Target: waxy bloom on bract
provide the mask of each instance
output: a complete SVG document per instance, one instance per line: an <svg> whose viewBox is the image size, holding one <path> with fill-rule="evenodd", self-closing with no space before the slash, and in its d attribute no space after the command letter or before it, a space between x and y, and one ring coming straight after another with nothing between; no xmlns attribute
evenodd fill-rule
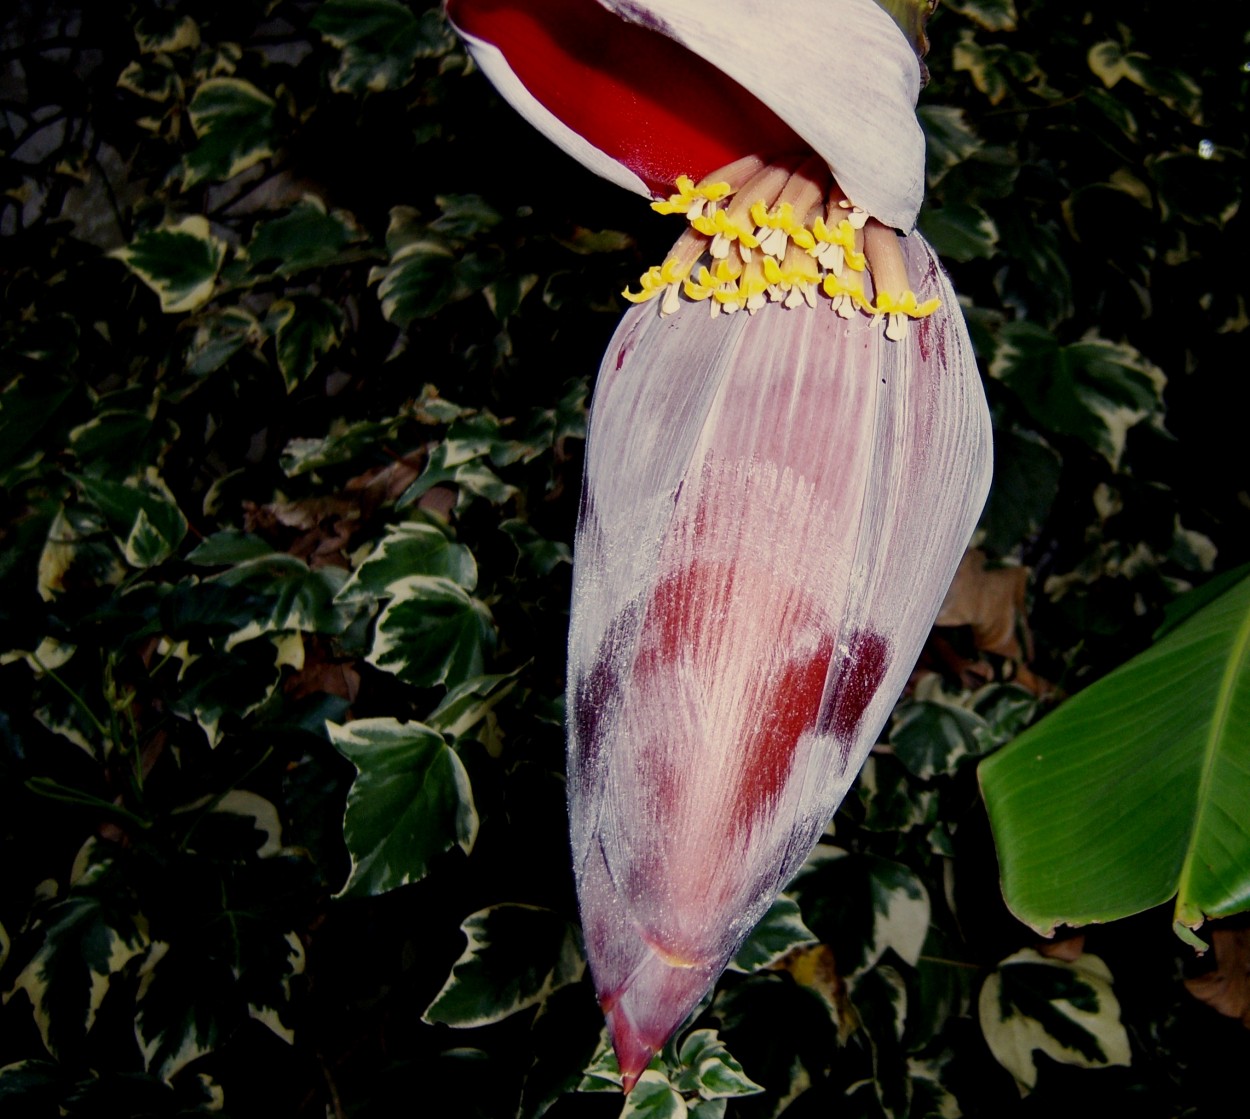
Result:
<svg viewBox="0 0 1250 1119"><path fill-rule="evenodd" d="M924 142L913 111L923 70L907 34L875 0L601 0L449 0L448 11L488 78L529 121L576 158L685 223L671 253L623 294L634 303L611 342L595 389L576 547L569 657L568 783L573 857L589 963L627 1090L712 984L818 840L866 757L906 681L976 522L990 482L990 424L977 370L955 295L930 249L912 229L923 191ZM919 35L928 0L895 0L890 7Z"/></svg>

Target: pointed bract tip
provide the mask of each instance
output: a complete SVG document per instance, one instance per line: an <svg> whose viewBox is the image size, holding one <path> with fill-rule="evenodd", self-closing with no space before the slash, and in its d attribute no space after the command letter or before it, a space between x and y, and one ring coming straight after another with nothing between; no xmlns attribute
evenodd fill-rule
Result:
<svg viewBox="0 0 1250 1119"><path fill-rule="evenodd" d="M621 1074L622 1091L628 1095L650 1063L660 1046L649 1043L618 1005L608 1012L607 1020Z"/></svg>

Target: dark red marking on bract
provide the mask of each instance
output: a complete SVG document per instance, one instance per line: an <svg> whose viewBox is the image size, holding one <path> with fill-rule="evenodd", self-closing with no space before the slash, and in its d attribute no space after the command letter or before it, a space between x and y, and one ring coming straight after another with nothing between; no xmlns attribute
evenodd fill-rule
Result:
<svg viewBox="0 0 1250 1119"><path fill-rule="evenodd" d="M755 818L778 798L792 768L794 752L800 735L815 726L833 652L833 642L826 635L809 658L789 661L772 686L771 701L761 713L761 727L748 749L750 769L739 787L734 815L749 829Z"/></svg>
<svg viewBox="0 0 1250 1119"><path fill-rule="evenodd" d="M629 641L636 626L637 615L634 607L628 607L614 619L597 650L593 665L575 681L573 689L573 715L578 761L583 773L595 768L599 761L606 722L618 706L622 689L620 680L615 667L623 645Z"/></svg>
<svg viewBox="0 0 1250 1119"><path fill-rule="evenodd" d="M499 48L520 81L535 98L576 133L638 175L658 195L668 194L682 173L696 180L745 155L776 156L809 148L775 113L718 70L661 33L620 19L592 0L448 0L447 8L453 23L464 31Z"/></svg>
<svg viewBox="0 0 1250 1119"><path fill-rule="evenodd" d="M866 709L876 695L888 667L891 650L888 640L876 632L860 630L853 633L849 641L849 651L839 666L829 703L820 720L820 733L833 733L842 748L843 761L847 760Z"/></svg>
<svg viewBox="0 0 1250 1119"><path fill-rule="evenodd" d="M743 765L731 812L735 825L749 831L758 817L776 802L792 768L799 735L815 727L834 648L833 639L825 636L810 655L786 658L782 667L771 671L752 727L746 728L747 739L737 745ZM711 656L716 636L709 630L722 624L725 603L733 602L738 570L721 565L696 562L659 582L653 594L644 617L635 664L636 679L643 685L652 675L675 672L682 657L693 661L695 665ZM657 795L668 803L674 799L667 787L678 781L663 765L653 765ZM757 624L775 628L778 643L786 641L782 619L762 615ZM700 665L694 675L704 677L710 674ZM736 609L750 608L739 603Z"/></svg>

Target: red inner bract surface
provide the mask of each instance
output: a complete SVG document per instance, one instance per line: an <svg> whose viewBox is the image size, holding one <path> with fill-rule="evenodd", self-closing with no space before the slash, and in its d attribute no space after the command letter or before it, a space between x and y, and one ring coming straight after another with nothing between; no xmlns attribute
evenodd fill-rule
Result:
<svg viewBox="0 0 1250 1119"><path fill-rule="evenodd" d="M458 28L499 48L520 81L539 102L590 143L637 174L656 195L668 194L679 174L697 180L747 154L768 157L805 150L807 145L775 114L751 94L708 63L660 33L615 17L593 0L447 0L448 14Z"/></svg>

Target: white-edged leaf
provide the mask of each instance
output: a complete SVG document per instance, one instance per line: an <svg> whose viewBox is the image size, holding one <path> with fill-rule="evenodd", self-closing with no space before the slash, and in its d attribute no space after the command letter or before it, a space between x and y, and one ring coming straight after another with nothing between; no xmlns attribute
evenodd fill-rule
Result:
<svg viewBox="0 0 1250 1119"><path fill-rule="evenodd" d="M1131 1055L1127 1033L1120 1019L1119 1005L1112 988L1112 973L1101 958L1085 953L1072 962L1044 957L1032 949L1024 949L1005 959L985 981L977 1003L982 1031L993 1055L1014 1076L1023 1091L1035 1086L1038 1072L1034 1054L1038 1051L1061 1063L1091 1068L1131 1064Z"/></svg>
<svg viewBox="0 0 1250 1119"><path fill-rule="evenodd" d="M217 276L226 255L226 243L212 233L207 219L199 215L192 215L140 234L128 245L109 254L122 261L158 295L162 312L171 313L191 311L207 302L212 296Z"/></svg>
<svg viewBox="0 0 1250 1119"><path fill-rule="evenodd" d="M385 589L390 598L378 618L373 644L366 661L417 687L454 686L483 672L486 654L494 644L494 628L488 608L450 579L439 576L414 575L398 580Z"/></svg>
<svg viewBox="0 0 1250 1119"><path fill-rule="evenodd" d="M556 990L580 979L585 969L577 926L548 909L516 904L501 904L472 913L460 926L468 942L441 990L423 1013L422 1020L466 1029L498 1022L519 1011L541 1003Z"/></svg>
<svg viewBox="0 0 1250 1119"><path fill-rule="evenodd" d="M798 904L788 895L782 894L776 900L731 961L729 970L746 973L753 973L770 967L796 949L817 943L817 938L803 922Z"/></svg>
<svg viewBox="0 0 1250 1119"><path fill-rule="evenodd" d="M379 894L425 877L436 857L458 845L467 855L475 841L479 824L468 776L458 756L437 733L420 723L401 723L387 716L325 726L332 744L358 769L349 793L344 821L344 836L351 859L351 874L337 896Z"/></svg>

